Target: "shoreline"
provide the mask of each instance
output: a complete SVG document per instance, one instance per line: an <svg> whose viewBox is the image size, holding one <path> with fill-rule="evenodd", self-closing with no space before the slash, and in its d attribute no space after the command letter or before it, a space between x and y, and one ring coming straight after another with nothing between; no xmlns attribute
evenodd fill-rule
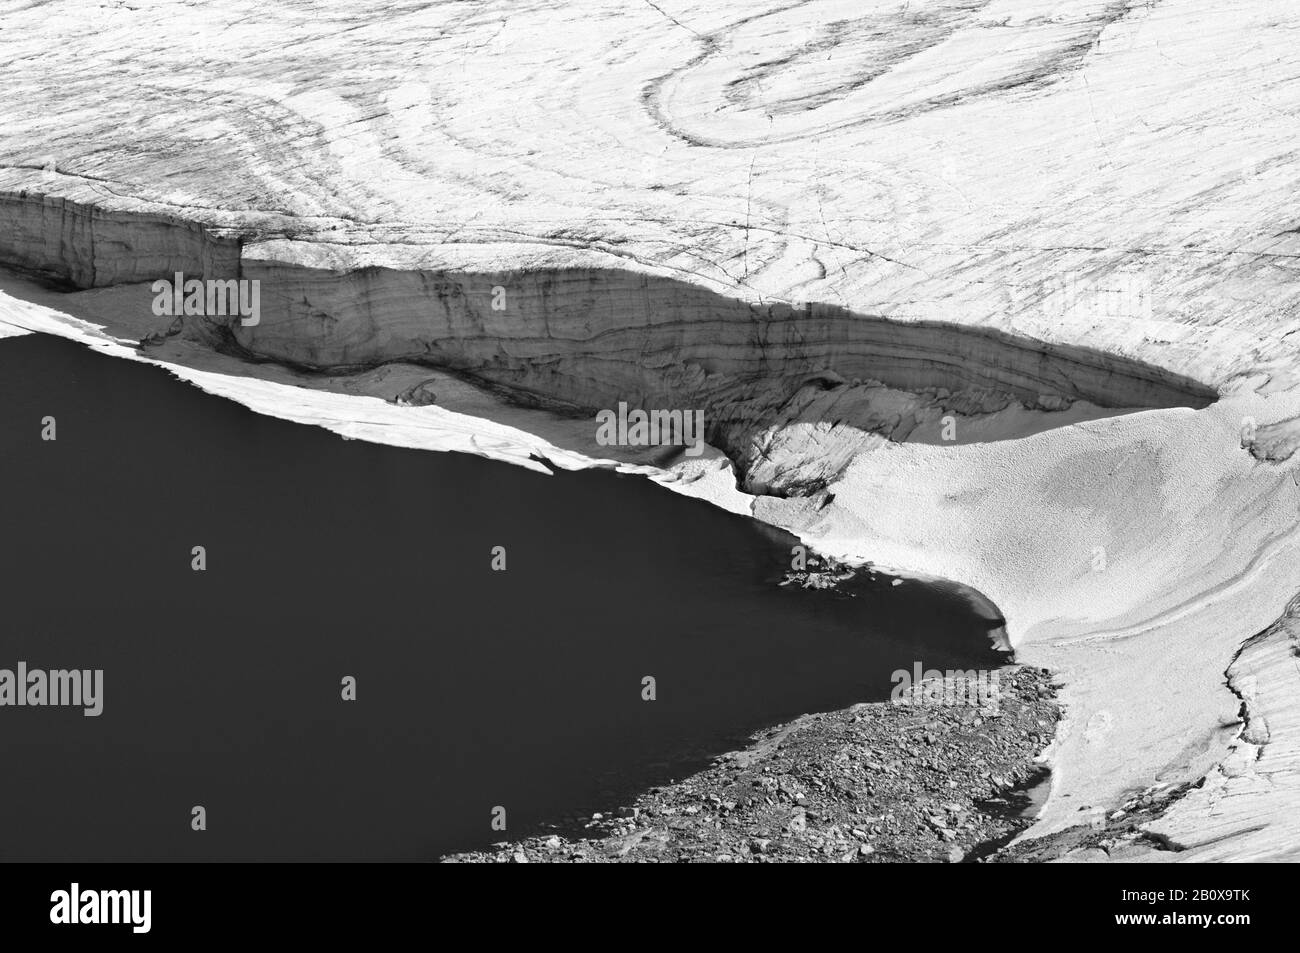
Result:
<svg viewBox="0 0 1300 953"><path fill-rule="evenodd" d="M597 862L987 862L1013 858L1007 847L1034 823L1023 811L1027 790L1044 781L1042 756L1062 715L1050 671L1010 664L998 670L1003 688L998 704L949 706L868 701L835 712L808 714L754 734L748 747L721 755L708 768L667 785L654 788L609 815L595 814L586 826L590 834L574 838L559 832L500 842L488 850L457 852L441 858L448 863Z"/></svg>

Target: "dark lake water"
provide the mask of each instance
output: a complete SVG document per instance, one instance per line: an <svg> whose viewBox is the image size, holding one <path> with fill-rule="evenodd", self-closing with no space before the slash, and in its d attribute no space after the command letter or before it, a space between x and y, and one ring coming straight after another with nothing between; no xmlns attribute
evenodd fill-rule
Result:
<svg viewBox="0 0 1300 953"><path fill-rule="evenodd" d="M0 860L429 859L619 805L647 786L681 777L758 729L805 713L888 697L895 669L989 666L1002 659L988 647L988 624L945 588L863 579L854 599L778 585L794 540L637 478L594 472L547 476L467 456L404 450L347 441L323 430L266 418L178 381L159 369L101 356L68 341L32 335L0 343L0 667L103 669L103 714L91 719L75 708L0 707ZM490 569L493 546L507 547L507 571ZM56 417L57 441L41 441L41 419ZM507 835L490 829L496 806L506 807ZM193 806L206 809L207 831L190 830ZM207 570L191 570L191 549L206 547ZM340 698L344 675L357 680L356 701ZM645 675L657 679L657 700L641 700Z"/></svg>

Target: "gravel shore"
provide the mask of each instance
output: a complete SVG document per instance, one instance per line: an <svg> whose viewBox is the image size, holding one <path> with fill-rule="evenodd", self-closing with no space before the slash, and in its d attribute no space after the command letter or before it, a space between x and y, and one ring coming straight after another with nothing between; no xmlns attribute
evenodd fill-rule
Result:
<svg viewBox="0 0 1300 953"><path fill-rule="evenodd" d="M594 815L583 839L548 834L496 845L490 850L449 855L444 862L966 862L1001 859L998 850L1029 825L1027 790L1044 775L1036 759L1052 739L1060 714L1048 670L1010 665L997 671L999 695L991 704L939 704L914 689L899 701L860 704L841 711L809 715L756 735L747 748L721 756L706 770L668 786L652 789L613 816Z"/></svg>

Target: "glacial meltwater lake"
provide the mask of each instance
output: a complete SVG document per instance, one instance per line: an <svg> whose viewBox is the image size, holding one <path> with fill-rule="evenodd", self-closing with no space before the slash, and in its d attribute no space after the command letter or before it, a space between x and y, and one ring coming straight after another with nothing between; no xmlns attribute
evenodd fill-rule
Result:
<svg viewBox="0 0 1300 953"><path fill-rule="evenodd" d="M810 712L888 698L896 669L989 667L1005 660L988 645L988 623L945 587L860 579L854 598L778 585L794 540L636 477L594 471L547 476L468 456L380 447L259 415L179 381L157 368L99 355L73 342L33 334L0 342L0 669L103 669L103 712L86 718L80 708L0 706L0 860L434 860L447 852L540 832L544 825L626 803L647 786L680 778L759 729ZM492 547L506 546L506 572L490 569ZM191 569L194 546L206 547L207 570ZM656 678L657 700L642 700L642 678ZM341 699L344 676L356 678L356 701ZM55 417L57 440L41 440L44 417ZM206 811L206 831L190 829L195 805ZM490 827L497 806L506 808L507 832Z"/></svg>

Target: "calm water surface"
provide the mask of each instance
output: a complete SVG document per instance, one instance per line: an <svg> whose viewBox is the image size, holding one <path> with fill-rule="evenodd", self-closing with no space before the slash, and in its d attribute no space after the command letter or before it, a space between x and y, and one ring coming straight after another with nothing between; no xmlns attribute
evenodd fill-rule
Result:
<svg viewBox="0 0 1300 953"><path fill-rule="evenodd" d="M506 807L509 837L617 805L647 786L682 776L759 728L808 712L888 697L894 669L992 665L985 623L951 592L915 583L863 580L854 599L778 586L793 540L638 478L595 472L546 476L467 456L404 450L344 440L323 430L266 418L178 381L159 369L98 355L69 341L30 335L0 343L0 667L104 669L104 713L89 719L78 709L0 707L0 858L14 860L275 859L425 859L503 839L490 825L492 808ZM507 571L492 572L490 550L507 547ZM207 571L191 570L191 549L206 546ZM57 418L57 441L39 438L45 415ZM190 830L194 805L207 811L207 831ZM357 679L357 700L340 698L344 675ZM640 698L645 675L657 679L657 701Z"/></svg>

